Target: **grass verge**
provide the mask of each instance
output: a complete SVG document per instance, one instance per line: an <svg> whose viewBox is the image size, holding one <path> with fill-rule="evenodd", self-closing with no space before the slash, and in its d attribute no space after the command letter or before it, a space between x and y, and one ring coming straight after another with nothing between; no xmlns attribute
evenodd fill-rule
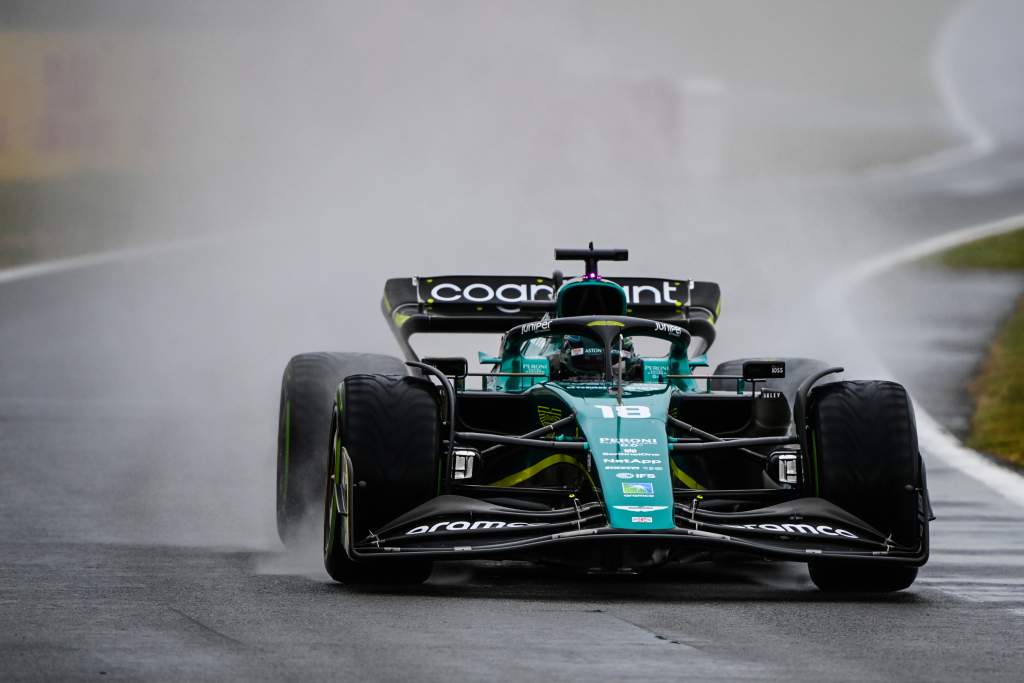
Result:
<svg viewBox="0 0 1024 683"><path fill-rule="evenodd" d="M994 270L1024 270L1024 228L1009 233L976 241L944 252L935 257L940 264L953 268L987 269Z"/></svg>
<svg viewBox="0 0 1024 683"><path fill-rule="evenodd" d="M980 370L970 386L975 408L967 445L978 450L997 455L1018 466L1024 467L1024 296L1018 299L1016 308L998 333ZM1024 228L1011 233L982 240L953 249L937 256L937 261L948 267L996 270L1024 270Z"/></svg>
<svg viewBox="0 0 1024 683"><path fill-rule="evenodd" d="M1001 456L1019 466L1024 466L1024 296L1018 302L1016 309L996 338L979 374L972 383L971 390L975 403L975 407L968 444L972 448Z"/></svg>

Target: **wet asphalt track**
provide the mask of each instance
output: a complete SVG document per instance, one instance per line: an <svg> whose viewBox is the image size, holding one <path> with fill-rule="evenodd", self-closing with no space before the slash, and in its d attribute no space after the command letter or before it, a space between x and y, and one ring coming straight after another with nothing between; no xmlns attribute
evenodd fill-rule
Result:
<svg viewBox="0 0 1024 683"><path fill-rule="evenodd" d="M933 558L909 592L878 598L834 598L815 592L800 565L684 566L653 577L567 577L529 566L457 565L441 567L425 587L396 593L353 590L331 584L318 566L314 549L297 558L277 553L271 533L274 396L262 364L280 365L296 344L316 344L250 326L263 316L298 327L312 318L307 309L279 307L259 279L230 275L232 257L214 249L6 284L0 293L0 679L332 677L351 680L640 679L1019 680L1024 667L1024 510L926 455L937 520L933 525ZM956 296L936 297L937 313L916 303L914 316L893 315L901 295L920 303L919 279L871 296L890 315L889 336L873 343L909 354L907 340L925 334ZM929 363L903 364L904 379L935 394L957 391L969 364L938 387ZM907 231L924 233L955 227L935 214ZM978 324L993 325L1001 307L987 298ZM995 293L1008 302L1019 282ZM978 334L964 348L977 355Z"/></svg>

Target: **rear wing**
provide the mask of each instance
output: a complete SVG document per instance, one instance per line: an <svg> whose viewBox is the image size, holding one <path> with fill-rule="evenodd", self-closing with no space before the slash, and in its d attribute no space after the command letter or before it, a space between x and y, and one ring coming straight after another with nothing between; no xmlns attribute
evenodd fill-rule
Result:
<svg viewBox="0 0 1024 683"><path fill-rule="evenodd" d="M411 359L417 359L407 340L412 334L432 332L465 333L503 333L515 326L538 320L546 313L554 311L554 295L559 283L550 277L524 276L479 276L454 275L450 276L395 278L386 280L382 310L406 356ZM627 296L627 315L683 326L694 337L703 339L705 348L714 341L714 325L720 313L720 288L718 283L656 278L613 277L608 278L623 287Z"/></svg>

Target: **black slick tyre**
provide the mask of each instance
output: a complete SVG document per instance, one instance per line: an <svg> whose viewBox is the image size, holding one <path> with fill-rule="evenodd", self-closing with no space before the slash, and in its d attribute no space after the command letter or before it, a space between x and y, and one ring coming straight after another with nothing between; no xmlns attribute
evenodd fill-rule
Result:
<svg viewBox="0 0 1024 683"><path fill-rule="evenodd" d="M433 563L425 560L397 558L384 560L353 560L347 549L395 518L438 495L440 432L440 409L436 392L428 379L375 375L355 375L345 379L340 389L340 404L335 406L324 508L324 561L326 570L334 580L348 584L415 584L424 582L430 575Z"/></svg>
<svg viewBox="0 0 1024 683"><path fill-rule="evenodd" d="M924 488L923 465L919 453L913 408L905 389L899 384L882 381L844 381L822 385L811 391L808 414L811 471L806 478L807 495L819 496L855 515L900 546L926 549L927 537L926 511L920 493ZM832 592L891 592L908 588L917 576L917 567L858 561L813 561L809 566L811 579L819 589Z"/></svg>
<svg viewBox="0 0 1024 683"><path fill-rule="evenodd" d="M296 355L286 366L281 385L277 450L277 527L279 536L286 545L292 545L305 536L315 539L326 474L326 449L335 394L341 380L351 374L371 372L405 375L405 366L399 359L377 354L319 352Z"/></svg>

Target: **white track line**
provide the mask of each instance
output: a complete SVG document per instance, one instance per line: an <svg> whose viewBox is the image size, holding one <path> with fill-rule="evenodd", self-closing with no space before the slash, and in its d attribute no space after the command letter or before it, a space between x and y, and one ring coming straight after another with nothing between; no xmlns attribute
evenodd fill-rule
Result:
<svg viewBox="0 0 1024 683"><path fill-rule="evenodd" d="M199 238L189 240L93 253L75 257L31 263L27 265L0 270L0 285L48 275L105 265L132 261L175 252L206 246L213 242L215 238Z"/></svg>
<svg viewBox="0 0 1024 683"><path fill-rule="evenodd" d="M1001 466L977 452L964 446L918 404L914 409L917 415L919 439L922 449L936 456L947 464L960 470L1018 505L1024 506L1024 477L1009 468ZM850 291L868 280L896 267L939 253L948 249L985 238L1011 232L1024 226L1024 213L1004 219L947 233L918 243L912 244L861 263L837 277L826 289L837 299L845 298Z"/></svg>
<svg viewBox="0 0 1024 683"><path fill-rule="evenodd" d="M851 288L893 268L930 256L955 247L981 239L1011 232L1024 226L1024 213L999 220L958 230L900 248L864 262L846 271L830 283L830 287L844 294Z"/></svg>

